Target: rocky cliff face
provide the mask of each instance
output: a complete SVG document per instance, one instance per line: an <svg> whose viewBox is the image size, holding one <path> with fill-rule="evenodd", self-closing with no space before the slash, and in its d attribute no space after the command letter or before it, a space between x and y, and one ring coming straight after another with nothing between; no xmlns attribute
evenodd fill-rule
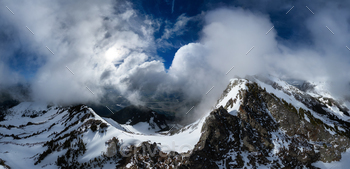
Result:
<svg viewBox="0 0 350 169"><path fill-rule="evenodd" d="M278 95L283 96L283 93L294 100L285 101L289 97L279 97L263 88L259 80L254 81L242 80L232 81L219 101L228 101L218 108L210 113L202 127L202 135L192 151L187 154L178 154L172 157L177 159L177 163L163 163L163 166L171 166L175 168L256 168L263 166L270 168L316 168L311 164L317 161L329 162L333 161L337 161L341 159L341 153L346 151L350 146L349 134L348 129L349 122L343 119L338 118L334 113L327 110L327 106L317 98L312 97L296 88L289 86L289 90L277 83L272 83L270 90L279 90ZM133 160L132 162L124 161L128 164L133 164L131 168L145 165L144 161ZM240 87L235 96L231 98L230 92L240 85ZM237 111L232 111L232 108L239 105ZM157 163L158 159L151 159L152 163ZM135 156L141 155L135 152ZM299 103L294 106L292 103ZM121 168L129 168L125 166Z"/></svg>

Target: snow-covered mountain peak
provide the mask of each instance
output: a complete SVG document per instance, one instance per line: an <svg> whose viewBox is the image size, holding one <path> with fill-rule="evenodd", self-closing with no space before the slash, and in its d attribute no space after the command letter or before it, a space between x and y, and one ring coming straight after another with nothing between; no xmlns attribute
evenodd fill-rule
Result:
<svg viewBox="0 0 350 169"><path fill-rule="evenodd" d="M242 95L243 93L247 88L246 84L250 81L243 79L233 78L235 79L231 79L229 84L225 90L224 90L222 95L218 101L216 107L216 108L220 108L218 107L223 106L229 113L233 115L237 115L238 110L242 101Z"/></svg>

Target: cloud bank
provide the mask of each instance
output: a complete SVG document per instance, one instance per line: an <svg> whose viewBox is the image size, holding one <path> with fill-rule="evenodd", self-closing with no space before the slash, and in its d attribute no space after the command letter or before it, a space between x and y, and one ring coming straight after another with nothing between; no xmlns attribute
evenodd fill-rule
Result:
<svg viewBox="0 0 350 169"><path fill-rule="evenodd" d="M1 20L0 27L9 29L2 30L0 73L1 84L19 82L20 76L17 71L5 65L18 50L26 51L18 59L25 60L29 65L38 67L35 77L30 82L34 100L46 101L67 104L74 103L95 102L99 103L108 92L107 88L126 98L133 104L141 104L149 99L155 99L160 96L181 93L182 100L180 104L184 107L178 111L184 113L195 104L194 114L208 110L213 106L232 77L259 74L271 74L284 78L292 78L315 81L331 81L329 88L335 95L342 96L349 93L350 67L350 52L345 46L350 46L349 40L350 36L350 12L336 4L318 6L313 9L318 13L314 15L310 13L300 21L305 27L305 31L309 33L308 43L291 42L281 39L275 28L266 34L274 25L267 13L239 8L221 8L206 12L200 16L205 23L198 41L184 45L176 53L169 69L165 70L162 58L156 55L156 48L163 45L156 44L181 33L190 19L184 15L180 16L173 28L167 28L160 40L154 38L154 33L159 31L160 21L149 16L140 15L137 10L133 9L131 3L110 1L97 2L93 1L52 1L48 2L42 1L22 2L3 1L1 5L10 7L15 15L5 10L0 11ZM29 27L36 35L31 34L25 26ZM54 55L47 50L46 45L53 51ZM334 36L326 27L332 29ZM285 5L286 10L292 6ZM235 67L226 75L233 65ZM73 71L74 76L66 67ZM206 94L213 87L212 91Z"/></svg>

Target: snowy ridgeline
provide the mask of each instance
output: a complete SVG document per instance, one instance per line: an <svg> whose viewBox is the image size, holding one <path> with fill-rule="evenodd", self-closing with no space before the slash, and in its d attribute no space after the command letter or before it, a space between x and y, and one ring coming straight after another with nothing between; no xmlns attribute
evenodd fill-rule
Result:
<svg viewBox="0 0 350 169"><path fill-rule="evenodd" d="M5 120L0 122L0 159L4 160L6 165L11 166L11 168L35 168L39 167L50 168L58 168L55 164L59 156L65 155L68 150L69 145L65 148L55 148L38 163L39 155L48 150L47 142L53 140L57 144L67 144L68 139L70 142L68 144L72 145L77 144L80 138L85 145L86 151L77 158L80 163L88 162L92 159L101 158L106 151L108 146L106 142L114 137L118 138L125 145L138 145L145 141L155 142L159 143L161 149L165 152L173 151L182 152L186 152L194 147L198 141L200 134L200 128L196 128L174 135L169 135L157 133L158 128L152 128L149 123L141 122L134 125L121 125L109 118L102 118L96 114L93 110L85 106L79 106L72 108L49 107L45 104L28 102L23 102L9 110ZM79 139L70 139L73 132ZM37 114L34 118L33 114ZM103 124L107 124L105 128Z"/></svg>
<svg viewBox="0 0 350 169"><path fill-rule="evenodd" d="M174 134L158 133L159 129L151 122L140 122L134 125L120 124L109 118L101 118L90 108L83 105L72 107L64 107L50 106L40 103L23 102L7 111L6 119L0 122L0 158L6 166L13 168L57 168L75 162L80 163L74 165L89 168L111 168L124 162L124 166L129 167L136 165L135 161L122 161L126 153L121 149L140 146L142 142L156 143L156 147L163 153L175 152L182 153L180 160L176 165L186 165L190 166L194 163L192 158L199 151L203 151L207 148L199 145L203 139L210 139L205 135L201 134L209 131L202 131L202 127L207 124L206 119L213 116L208 111L206 116L192 124L184 127ZM308 103L313 102L315 98L323 105L322 109L336 118L348 122L350 118L344 110L349 103L339 103L323 90L318 94L316 89L311 92L303 91L279 79L271 76L267 78L232 79L228 87L218 101L216 107L224 107L230 115L245 121L241 111L245 110L249 114L249 108L242 109L251 105L247 103L247 93L252 92L252 83L256 84L268 93L272 93L281 104L292 105L293 109L299 110L298 114L301 118L302 123L312 123L316 122L325 126L330 126L324 130L332 135L347 132L340 126L335 126L334 120L323 114L318 113L308 106ZM233 165L249 166L250 154L260 154L254 146L260 146L245 140L237 140L234 134L226 135L228 143L241 142L243 147L247 146L249 150L241 149L235 151L231 149L221 156L222 160L215 159L214 164L221 168ZM267 159L279 163L281 167L285 166L279 155L283 150L294 144L292 139L288 135L288 129L282 127L269 133L272 147ZM348 165L345 158L350 157L350 150L342 153L343 158L338 162L327 163L320 161L312 164L322 168L338 167L343 168ZM282 119L276 119L275 107L279 106L271 103L263 103L262 109L271 118L273 123L283 123ZM120 156L112 157L106 157L106 153L111 144L113 138L119 139L114 152ZM259 164L258 168L271 167L271 165ZM306 151L307 146L298 148L300 152ZM300 116L300 110L306 111L305 115ZM228 163L227 157L237 162ZM242 164L237 163L238 157L242 160ZM255 119L262 124L264 119ZM257 93L258 97L266 97ZM254 148L249 149L250 145ZM195 147L196 151L192 152Z"/></svg>

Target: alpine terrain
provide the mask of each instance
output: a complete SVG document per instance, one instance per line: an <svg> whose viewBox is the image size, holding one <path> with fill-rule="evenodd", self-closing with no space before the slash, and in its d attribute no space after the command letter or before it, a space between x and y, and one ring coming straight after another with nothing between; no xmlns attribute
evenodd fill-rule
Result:
<svg viewBox="0 0 350 169"><path fill-rule="evenodd" d="M204 116L193 123L183 127L171 129L172 125L168 125L165 117L147 108L135 106L127 107L108 117L101 117L86 105L80 105L65 107L35 102L22 102L1 109L0 120L0 168L134 168L177 168L181 169L192 168L206 168L210 169L231 168L346 168L348 163L346 159L350 157L350 120L349 101L343 100L339 101L330 95L321 83L298 81L284 81L272 76L249 76L249 77L231 79L217 103L213 103L214 109L207 112L203 112Z"/></svg>

